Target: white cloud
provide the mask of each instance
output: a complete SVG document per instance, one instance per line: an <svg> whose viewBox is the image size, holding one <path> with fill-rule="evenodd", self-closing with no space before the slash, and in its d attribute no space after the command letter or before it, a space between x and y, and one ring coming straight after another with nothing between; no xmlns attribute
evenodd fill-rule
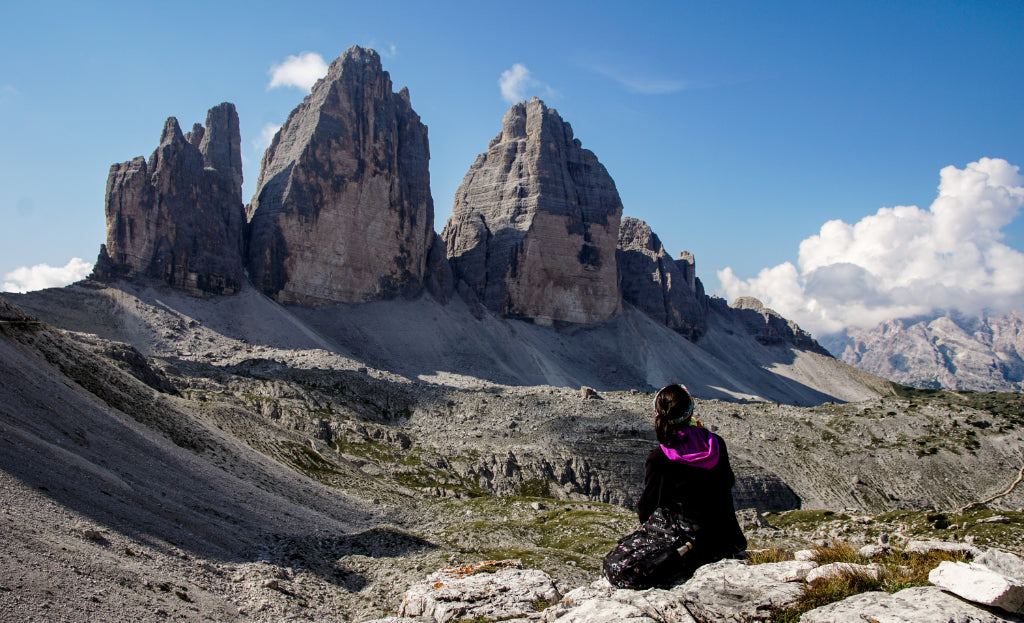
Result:
<svg viewBox="0 0 1024 623"><path fill-rule="evenodd" d="M259 136L255 139L252 142L254 149L258 152L263 152L271 145L274 136L282 126L278 124L270 123L266 123L261 130Z"/></svg>
<svg viewBox="0 0 1024 623"><path fill-rule="evenodd" d="M756 277L743 281L729 268L717 272L723 290L729 299L744 295L754 296L818 336L850 327L870 327L889 319L927 313L937 309L957 309L966 313L1024 309L1024 254L1002 243L1002 229L1017 217L1024 202L1024 180L1018 167L1000 159L984 158L961 169L949 165L941 171L938 197L926 211L913 205L884 208L852 225L836 219L825 223L817 234L806 239L799 246L798 267L788 263L762 270Z"/></svg>
<svg viewBox="0 0 1024 623"><path fill-rule="evenodd" d="M294 87L306 90L311 90L316 81L326 75L328 66L320 54L312 52L304 52L296 56L288 56L284 62L273 66L269 72L271 80L267 88L288 87Z"/></svg>
<svg viewBox="0 0 1024 623"><path fill-rule="evenodd" d="M525 100L530 92L534 94L540 92L549 97L555 95L555 91L549 86L535 79L527 67L520 63L515 63L511 68L502 72L499 83L503 99L510 104Z"/></svg>
<svg viewBox="0 0 1024 623"><path fill-rule="evenodd" d="M64 286L84 278L92 271L92 265L77 257L71 259L64 267L53 267L45 264L41 264L30 267L20 267L9 272L4 275L3 292L27 292L47 288Z"/></svg>

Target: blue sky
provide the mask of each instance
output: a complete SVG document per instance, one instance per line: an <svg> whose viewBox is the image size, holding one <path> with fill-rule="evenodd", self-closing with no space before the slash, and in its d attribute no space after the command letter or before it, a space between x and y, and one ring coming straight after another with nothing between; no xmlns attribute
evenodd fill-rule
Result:
<svg viewBox="0 0 1024 623"><path fill-rule="evenodd" d="M808 292L825 278L821 260L804 259L800 246L836 218L852 226L888 207L915 206L928 213L945 166L962 170L986 157L1024 166L1024 2L810 2L510 2L502 3L300 2L284 3L18 3L0 12L0 282L21 283L11 274L20 267L64 267L75 256L90 264L105 238L103 200L109 165L153 152L165 117L176 116L184 130L205 119L205 110L222 101L235 102L241 119L246 200L252 195L262 152L261 131L282 122L306 93L298 87L269 88L271 68L307 51L330 61L354 43L378 50L396 88L409 87L413 107L429 128L436 231L443 229L455 191L470 164L498 131L509 102L498 85L504 71L519 76L517 96L539 96L573 125L576 136L609 169L628 215L648 221L673 256L688 249L710 294L754 293L821 332L853 320L817 317ZM1024 252L1024 225L1013 190L1022 184L1011 172L1001 178L1010 195L995 229L985 234L1001 247L978 247L984 257ZM978 306L997 298L990 289L949 294ZM796 269L784 285L761 274L788 263ZM1007 282L1006 266L982 265L994 282ZM1018 306L1024 295L1003 288L1000 306ZM904 306L877 304L878 286L871 293L876 316ZM858 253L853 244L842 263L859 266ZM872 274L891 292L899 280ZM830 297L842 299L841 287L833 283Z"/></svg>

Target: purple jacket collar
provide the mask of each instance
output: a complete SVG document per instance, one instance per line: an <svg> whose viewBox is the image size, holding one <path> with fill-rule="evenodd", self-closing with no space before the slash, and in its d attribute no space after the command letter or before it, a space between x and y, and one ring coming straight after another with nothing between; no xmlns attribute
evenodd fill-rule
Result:
<svg viewBox="0 0 1024 623"><path fill-rule="evenodd" d="M677 438L668 445L661 444L661 449L669 460L705 469L711 469L717 464L719 457L719 445L716 437L705 428L690 425L677 433Z"/></svg>

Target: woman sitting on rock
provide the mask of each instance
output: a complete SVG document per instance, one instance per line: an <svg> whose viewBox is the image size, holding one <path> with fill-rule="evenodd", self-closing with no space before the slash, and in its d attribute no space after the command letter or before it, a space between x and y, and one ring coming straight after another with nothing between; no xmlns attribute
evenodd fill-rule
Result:
<svg viewBox="0 0 1024 623"><path fill-rule="evenodd" d="M693 547L681 561L680 568L668 573L676 581L689 578L699 566L733 556L746 549L746 540L737 522L731 494L735 479L730 466L725 441L693 417L695 402L684 386L673 384L662 388L654 397L656 438L659 443L647 457L644 487L637 508L640 521L645 522L658 507L679 511L686 520L697 527Z"/></svg>

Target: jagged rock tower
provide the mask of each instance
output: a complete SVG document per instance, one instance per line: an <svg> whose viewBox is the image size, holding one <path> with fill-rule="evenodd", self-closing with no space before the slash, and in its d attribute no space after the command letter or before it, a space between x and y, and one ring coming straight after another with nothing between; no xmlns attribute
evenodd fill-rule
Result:
<svg viewBox="0 0 1024 623"><path fill-rule="evenodd" d="M442 234L454 275L478 295L486 307L505 316L528 319L541 323L592 323L610 319L622 311L615 256L622 205L612 178L591 151L583 149L568 123L536 97L529 102L517 103L504 115L502 132L490 142L487 152L477 157L456 193L452 215Z"/></svg>
<svg viewBox="0 0 1024 623"><path fill-rule="evenodd" d="M251 280L259 289L280 302L314 305L338 302L361 302L418 294L423 288L429 252L434 240L432 202L429 183L427 130L411 107L407 88L396 94L376 52L353 46L331 64L328 73L290 115L264 155L256 193L247 209L249 240L247 263Z"/></svg>
<svg viewBox="0 0 1024 623"><path fill-rule="evenodd" d="M678 260L673 260L666 252L659 238L645 222L631 217L622 218L619 232L617 258L620 273L623 299L653 318L680 333L692 341L699 339L707 330L708 301L702 283L695 277L695 266L692 254L683 252Z"/></svg>
<svg viewBox="0 0 1024 623"><path fill-rule="evenodd" d="M159 145L147 161L141 156L128 162L111 165L105 199L107 242L101 248L93 276L102 280L140 276L155 278L198 295L236 293L244 281L243 252L244 212L241 199L242 174L238 115L233 104L223 103L209 110L205 128L196 123L191 132L183 135L175 117L166 121Z"/></svg>

